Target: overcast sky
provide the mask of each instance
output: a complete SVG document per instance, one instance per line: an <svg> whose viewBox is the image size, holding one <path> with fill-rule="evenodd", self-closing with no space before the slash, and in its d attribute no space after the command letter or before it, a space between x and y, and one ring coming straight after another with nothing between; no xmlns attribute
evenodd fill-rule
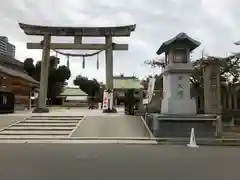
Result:
<svg viewBox="0 0 240 180"><path fill-rule="evenodd" d="M26 41L40 41L41 39L34 37L26 36L18 26L18 22L33 24L71 26L111 26L136 24L136 31L132 33L130 39L114 40L117 42L125 42L129 43L129 51L119 51L114 53L114 75L122 73L126 75L135 75L141 77L151 74L160 73L160 69L152 69L144 65L144 60L151 59L156 57L156 51L163 42L183 31L193 38L202 42L201 46L194 51L193 57L199 57L203 48L208 55L224 56L228 53L240 51L240 47L233 44L234 41L240 40L240 0L43 0L39 1L33 0L8 0L0 3L0 15L1 19L0 36L7 36L10 42L16 45L16 59L23 61L26 57L31 57L36 61L41 59L41 50L26 50ZM103 81L105 80L105 67L104 52L100 56L100 68L97 72L96 65L96 57L86 59L86 68L82 70L82 60L79 58L71 58L70 65L72 76L69 83L71 83L75 76L79 74ZM69 42L73 39L65 38L52 38L56 42ZM84 39L85 42L100 42L104 39ZM61 64L66 64L66 57L60 56L61 60ZM75 52L84 53L87 51L76 51Z"/></svg>

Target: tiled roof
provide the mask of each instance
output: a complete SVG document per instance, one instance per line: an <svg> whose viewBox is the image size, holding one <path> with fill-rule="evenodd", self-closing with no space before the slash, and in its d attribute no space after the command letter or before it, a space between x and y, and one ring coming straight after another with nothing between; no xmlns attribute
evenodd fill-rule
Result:
<svg viewBox="0 0 240 180"><path fill-rule="evenodd" d="M169 49L172 44L177 42L178 41L185 41L185 43L187 43L189 48L190 48L191 51L199 46L200 46L201 43L198 41L190 37L185 33L181 32L183 33L180 33L176 36L167 41L164 42L160 47L157 52L158 55L163 54L161 53L169 51Z"/></svg>
<svg viewBox="0 0 240 180"><path fill-rule="evenodd" d="M141 89L144 87L141 84L140 80L138 79L131 78L127 79L123 78L125 79L121 79L117 78L118 79L114 79L113 82L114 89Z"/></svg>
<svg viewBox="0 0 240 180"><path fill-rule="evenodd" d="M79 88L71 87L65 87L64 90L60 95L61 96L86 96L88 95Z"/></svg>
<svg viewBox="0 0 240 180"><path fill-rule="evenodd" d="M136 30L136 25L121 26L109 27L72 27L52 26L32 25L29 24L19 23L20 28L24 30L25 34L30 35L44 35L44 32L48 32L50 35L55 36L55 35L59 36L73 36L77 33L81 36L87 36L91 37L95 36L99 37L100 34L100 36L104 36L109 35L110 32L112 37L113 36L130 36L131 32Z"/></svg>
<svg viewBox="0 0 240 180"><path fill-rule="evenodd" d="M31 83L38 84L39 84L39 82L35 80L27 74L23 72L21 72L17 70L7 67L6 67L1 64L0 65L0 72L2 72L11 76L15 77L19 77Z"/></svg>
<svg viewBox="0 0 240 180"><path fill-rule="evenodd" d="M4 65L5 64L17 67L18 68L23 70L24 69L24 65L23 62L20 61L16 59L11 57L12 56L3 55L5 54L0 54L0 63L1 61Z"/></svg>
<svg viewBox="0 0 240 180"><path fill-rule="evenodd" d="M20 61L13 58L12 57L1 54L0 55L0 71L11 76L15 77L19 77L31 83L35 84L39 84L39 82L35 80L26 73L24 71L24 67L23 62Z"/></svg>

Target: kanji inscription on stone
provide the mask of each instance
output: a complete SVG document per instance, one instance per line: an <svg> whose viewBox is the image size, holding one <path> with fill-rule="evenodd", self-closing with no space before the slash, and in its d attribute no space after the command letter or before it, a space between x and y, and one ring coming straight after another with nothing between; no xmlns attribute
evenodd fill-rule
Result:
<svg viewBox="0 0 240 180"><path fill-rule="evenodd" d="M182 80L183 76L178 76L178 80Z"/></svg>
<svg viewBox="0 0 240 180"><path fill-rule="evenodd" d="M183 85L182 84L178 84L178 88L183 89Z"/></svg>
<svg viewBox="0 0 240 180"><path fill-rule="evenodd" d="M184 91L180 90L177 95L178 96L181 98L183 98L183 92Z"/></svg>
<svg viewBox="0 0 240 180"><path fill-rule="evenodd" d="M178 91L177 95L178 97L183 98L184 92L183 88L184 90L184 88L182 84L178 84Z"/></svg>

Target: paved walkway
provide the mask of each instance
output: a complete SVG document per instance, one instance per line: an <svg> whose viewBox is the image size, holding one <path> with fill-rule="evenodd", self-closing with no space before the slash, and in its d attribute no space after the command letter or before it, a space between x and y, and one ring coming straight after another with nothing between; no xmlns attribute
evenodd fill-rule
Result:
<svg viewBox="0 0 240 180"><path fill-rule="evenodd" d="M32 111L18 111L13 114L9 114L6 116L29 116L27 117L36 116L117 116L125 114L123 108L118 109L118 113L114 114L108 114L102 113L102 110L94 109L96 110L89 110L88 108L82 107L71 108L61 107L50 107L50 112L48 113L32 113ZM1 118L1 114L0 116Z"/></svg>
<svg viewBox="0 0 240 180"><path fill-rule="evenodd" d="M27 116L25 115L21 115L21 116L14 114L16 115L10 115L12 116L6 115L0 115L0 130L7 126L8 126L17 122L21 120L23 120L27 118Z"/></svg>
<svg viewBox="0 0 240 180"><path fill-rule="evenodd" d="M150 138L150 135L145 126L140 118L140 117L121 115L117 116L87 116L82 122L73 134L72 136L75 137L119 137L119 138L123 137L144 138L142 137L149 138Z"/></svg>

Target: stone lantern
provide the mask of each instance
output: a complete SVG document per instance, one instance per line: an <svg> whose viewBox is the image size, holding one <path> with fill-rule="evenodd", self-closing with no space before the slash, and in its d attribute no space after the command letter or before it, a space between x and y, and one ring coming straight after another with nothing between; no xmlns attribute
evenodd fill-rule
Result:
<svg viewBox="0 0 240 180"><path fill-rule="evenodd" d="M165 63L166 65L164 69L163 75L163 97L161 107L161 113L164 114L192 114L192 115L196 114L196 104L195 99L191 99L190 92L190 76L193 70L192 64L190 61L190 52L197 48L201 43L193 39L184 33L180 33L175 37L163 43L156 53L159 55L165 52Z"/></svg>

